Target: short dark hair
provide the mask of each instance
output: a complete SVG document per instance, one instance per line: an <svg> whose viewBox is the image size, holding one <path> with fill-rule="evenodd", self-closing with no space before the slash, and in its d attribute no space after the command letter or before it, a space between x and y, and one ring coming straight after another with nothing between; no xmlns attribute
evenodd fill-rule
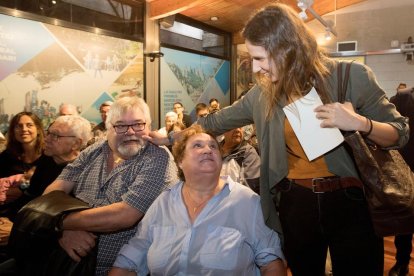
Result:
<svg viewBox="0 0 414 276"><path fill-rule="evenodd" d="M173 106L177 104L179 104L182 108L183 106L184 105L180 102L174 102Z"/></svg>
<svg viewBox="0 0 414 276"><path fill-rule="evenodd" d="M114 103L111 101L106 101L102 103L101 104L99 109L100 111L103 107L110 106Z"/></svg>
<svg viewBox="0 0 414 276"><path fill-rule="evenodd" d="M197 103L195 107L196 115L200 110L207 109L208 109L207 105L204 103L199 103L198 104Z"/></svg>
<svg viewBox="0 0 414 276"><path fill-rule="evenodd" d="M214 101L217 101L215 102L219 103L218 99L214 98L212 98L209 100L209 104L210 104Z"/></svg>

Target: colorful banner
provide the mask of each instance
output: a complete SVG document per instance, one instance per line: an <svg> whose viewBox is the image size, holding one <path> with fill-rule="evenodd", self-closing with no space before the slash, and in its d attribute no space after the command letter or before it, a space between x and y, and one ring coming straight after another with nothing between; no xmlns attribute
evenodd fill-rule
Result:
<svg viewBox="0 0 414 276"><path fill-rule="evenodd" d="M43 120L45 127L54 119L61 104L68 103L76 105L82 116L95 123L100 123L99 105L104 101L113 99L123 92L133 93L139 96L143 96L143 43L95 34L13 17L0 14L0 132L6 132L9 119L15 114L24 110L34 112Z"/></svg>
<svg viewBox="0 0 414 276"><path fill-rule="evenodd" d="M221 108L230 104L230 63L225 60L190 53L166 48L161 48L161 52L165 54L161 60L160 89L161 93L160 102L160 117L161 125L163 126L165 113L172 111L174 102L181 102L185 108L185 112L191 115L195 119L194 108L196 104L202 102L208 104L211 98L219 99Z"/></svg>

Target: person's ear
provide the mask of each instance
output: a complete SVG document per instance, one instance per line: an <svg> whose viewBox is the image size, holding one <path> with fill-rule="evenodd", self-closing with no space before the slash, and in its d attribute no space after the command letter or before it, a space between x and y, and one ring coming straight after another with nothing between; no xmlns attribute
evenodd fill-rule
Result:
<svg viewBox="0 0 414 276"><path fill-rule="evenodd" d="M72 150L81 150L82 148L82 139L78 138L77 139L76 137L75 142L72 147Z"/></svg>

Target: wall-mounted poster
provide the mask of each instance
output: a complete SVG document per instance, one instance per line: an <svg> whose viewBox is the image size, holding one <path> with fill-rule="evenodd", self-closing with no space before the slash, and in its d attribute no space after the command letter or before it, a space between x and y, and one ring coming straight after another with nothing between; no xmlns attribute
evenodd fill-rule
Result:
<svg viewBox="0 0 414 276"><path fill-rule="evenodd" d="M219 100L221 108L230 104L230 61L166 48L160 48L164 55L161 61L160 89L161 93L160 100L161 104L160 109L160 122L163 127L164 123L164 116L166 112L172 111L174 102L181 102L185 109L186 113L190 114L195 120L194 108L196 104L202 102L208 104L211 98L215 98Z"/></svg>
<svg viewBox="0 0 414 276"><path fill-rule="evenodd" d="M47 127L56 115L59 107L63 103L70 103L76 105L83 116L92 122L100 123L99 105L104 101L114 99L123 92L132 92L140 96L143 94L143 43L101 35L13 17L0 14L0 131L6 132L9 119L17 113L23 111L30 111L36 113Z"/></svg>

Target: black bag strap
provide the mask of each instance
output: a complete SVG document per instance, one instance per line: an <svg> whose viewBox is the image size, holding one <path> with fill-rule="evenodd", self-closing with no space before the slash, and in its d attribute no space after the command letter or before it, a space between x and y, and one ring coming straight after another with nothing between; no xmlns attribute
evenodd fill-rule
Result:
<svg viewBox="0 0 414 276"><path fill-rule="evenodd" d="M346 64L344 80L342 82L342 66L343 62L340 62L338 66L337 72L338 84L338 102L343 103L345 102L346 91L347 89L349 78L350 71L351 65L353 61L346 63Z"/></svg>

